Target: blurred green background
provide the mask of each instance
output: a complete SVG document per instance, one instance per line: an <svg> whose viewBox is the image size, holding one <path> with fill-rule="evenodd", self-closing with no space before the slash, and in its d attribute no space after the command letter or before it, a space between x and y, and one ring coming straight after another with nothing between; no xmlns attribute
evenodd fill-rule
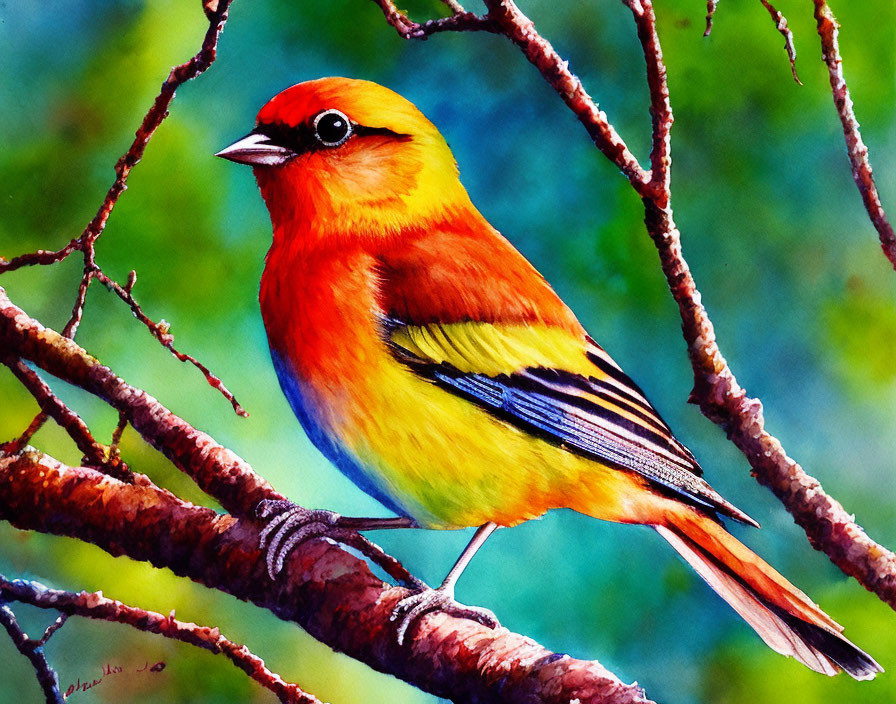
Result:
<svg viewBox="0 0 896 704"><path fill-rule="evenodd" d="M242 455L278 488L303 504L358 515L385 513L315 453L290 412L271 369L256 297L271 226L249 170L211 156L248 130L265 100L293 83L327 74L380 81L411 99L439 126L454 150L474 202L543 272L592 332L640 384L703 464L713 486L760 521L764 530L732 529L815 599L890 671L871 684L824 678L772 652L650 530L606 524L564 511L493 536L459 583L459 600L492 608L506 626L579 658L594 658L664 702L896 702L896 632L893 612L814 551L773 496L749 477L749 466L723 433L685 402L692 383L678 316L641 221L641 203L538 74L507 41L487 34L438 35L425 42L402 42L370 1L339 0L323 3L237 0L220 45L219 60L207 74L180 89L172 111L136 169L99 245L99 260L109 274L123 281L132 267L140 274L135 293L151 317L170 320L179 347L208 363L252 414L239 419L196 370L171 358L106 290L92 287L78 341L123 376ZM712 37L703 39L703 1L668 0L657 4L676 122L673 132L673 203L688 258L728 359L743 386L764 401L769 430L883 545L896 546L893 458L896 453L896 278L865 215L850 173L808 2L780 1L795 33L802 88L792 81L780 35L759 2L721 2ZM0 4L0 133L0 255L58 247L82 230L114 177L112 169L169 69L195 52L206 26L198 2L96 0L58 4L21 0ZM21 532L1 524L0 571L67 589L101 589L109 596L220 628L229 638L245 642L276 671L333 704L435 702L435 698L329 650L289 624L235 599L73 540ZM105 662L126 669L72 701L272 701L222 657L116 625L73 620L54 637L47 651L65 686L96 677ZM629 12L619 2L567 3L527 0L521 4L579 75L636 154L646 157L650 131L642 61ZM896 40L896 3L836 2L846 71L885 206L896 216ZM15 272L0 279L12 299L46 324L60 329L68 317L79 273L77 256L59 266ZM440 581L470 534L408 531L373 536L427 582ZM129 429L122 440L126 461L187 500L209 504L208 499ZM40 701L32 671L0 636L0 702ZM36 408L4 368L0 372L0 440L19 434ZM107 442L117 416L86 394L54 381L54 387ZM58 428L49 423L33 444L74 464L79 454ZM437 2L407 1L418 19L441 12ZM21 607L22 619L35 633L50 617ZM158 660L168 665L162 673L132 673Z"/></svg>

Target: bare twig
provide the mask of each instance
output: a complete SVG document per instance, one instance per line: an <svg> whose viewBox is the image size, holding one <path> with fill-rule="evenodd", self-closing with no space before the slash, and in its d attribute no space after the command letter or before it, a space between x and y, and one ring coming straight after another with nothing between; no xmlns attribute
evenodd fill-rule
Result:
<svg viewBox="0 0 896 704"><path fill-rule="evenodd" d="M45 645L56 631L60 629L64 625L68 618L67 614L62 613L57 617L55 621L48 626L41 637L37 642L41 646ZM4 580L1 574L0 576L0 580Z"/></svg>
<svg viewBox="0 0 896 704"><path fill-rule="evenodd" d="M102 467L106 459L104 448L96 442L84 421L55 395L50 388L38 375L19 359L4 359L4 363L36 400L42 412L54 419L70 436L91 466Z"/></svg>
<svg viewBox="0 0 896 704"><path fill-rule="evenodd" d="M886 215L877 190L868 156L868 148L863 142L850 93L843 72L838 42L839 24L825 0L814 0L817 29L821 41L822 57L828 68L831 88L835 105L842 124L848 154L852 167L853 176L871 221L878 232L884 254L896 269L896 234Z"/></svg>
<svg viewBox="0 0 896 704"><path fill-rule="evenodd" d="M451 16L419 23L410 20L406 14L399 10L392 0L374 0L381 8L389 24L395 28L399 35L406 39L424 39L435 33L449 31L478 31L497 32L496 28L489 18L480 16L466 11L457 3L452 0L445 0L445 4L453 11Z"/></svg>
<svg viewBox="0 0 896 704"><path fill-rule="evenodd" d="M41 428L49 417L41 410L33 419L28 426L18 437L0 444L0 452L11 454L16 454L26 447L35 433Z"/></svg>
<svg viewBox="0 0 896 704"><path fill-rule="evenodd" d="M55 672L49 665L43 651L43 647L56 628L49 627L40 640L33 640L27 635L18 623L14 613L7 604L5 599L0 596L0 622L6 630L18 651L30 661L35 671L38 682L44 694L45 700L48 704L62 704L64 700L59 690L58 678ZM57 624L61 625L57 619Z"/></svg>
<svg viewBox="0 0 896 704"><path fill-rule="evenodd" d="M796 53L793 34L788 25L786 17L767 0L761 0L763 5L769 13L776 25L777 30L785 38L785 47L789 60L793 78L797 84L803 85L799 78L795 67Z"/></svg>
<svg viewBox="0 0 896 704"><path fill-rule="evenodd" d="M154 337L180 361L191 363L202 372L208 383L219 391L231 404L238 415L245 417L249 415L241 406L232 393L228 390L219 377L212 373L209 368L190 355L177 350L174 346L174 336L170 332L170 325L165 321L155 322L145 315L141 307L134 298L131 291L136 281L136 272L131 271L126 287L107 277L102 271L97 271L93 276L115 294L130 307L134 317L144 324Z"/></svg>
<svg viewBox="0 0 896 704"><path fill-rule="evenodd" d="M255 655L244 645L236 644L221 635L218 629L177 620L172 612L169 616L129 605L106 597L101 593L80 592L76 593L48 588L36 582L24 580L9 580L0 574L0 601L15 601L41 608L59 611L63 613L36 644L43 645L53 632L71 615L125 624L142 631L157 634L208 650L216 654L224 654L236 666L265 688L277 695L281 702L297 704L321 704L317 698L305 692L295 684L284 681L280 676L266 668L263 660Z"/></svg>
<svg viewBox="0 0 896 704"><path fill-rule="evenodd" d="M707 0L706 6L707 10L705 21L706 21L704 35L705 38L711 34L714 16L716 11L719 0Z"/></svg>
<svg viewBox="0 0 896 704"><path fill-rule="evenodd" d="M441 0L455 15L463 14L466 12L464 8L460 3L455 0Z"/></svg>
<svg viewBox="0 0 896 704"><path fill-rule="evenodd" d="M466 702L565 704L574 701L609 704L650 704L640 687L625 684L595 661L583 661L549 651L529 639L500 628L492 630L476 622L435 612L418 620L413 640L399 647L390 616L398 600L409 594L404 588L388 586L372 575L365 563L325 539L303 542L289 557L278 580L268 580L257 524L190 504L157 487L127 485L92 469L67 467L45 455L27 451L15 457L0 458L0 517L23 529L66 535L92 542L113 555L128 555L252 602L286 620L292 620L330 647L439 696ZM104 501L103 511L84 509ZM219 465L216 470L224 474L228 467Z"/></svg>
<svg viewBox="0 0 896 704"><path fill-rule="evenodd" d="M119 447L123 433L128 424L127 415L119 410L119 420L113 432L110 443L109 448L110 455L118 456L120 451Z"/></svg>

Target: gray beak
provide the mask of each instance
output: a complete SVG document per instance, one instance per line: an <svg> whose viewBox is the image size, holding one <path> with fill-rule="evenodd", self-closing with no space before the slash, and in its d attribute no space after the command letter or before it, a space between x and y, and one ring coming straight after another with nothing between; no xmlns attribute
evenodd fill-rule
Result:
<svg viewBox="0 0 896 704"><path fill-rule="evenodd" d="M268 136L257 132L253 132L215 154L215 156L227 159L237 163L259 166L275 166L284 164L296 155L294 151L273 143Z"/></svg>

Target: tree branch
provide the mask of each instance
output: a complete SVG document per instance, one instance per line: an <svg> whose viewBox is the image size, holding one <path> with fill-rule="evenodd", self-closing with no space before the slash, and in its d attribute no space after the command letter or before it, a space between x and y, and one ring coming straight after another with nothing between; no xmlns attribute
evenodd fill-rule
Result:
<svg viewBox="0 0 896 704"><path fill-rule="evenodd" d="M43 651L43 647L51 635L62 623L58 620L46 630L42 638L38 640L31 639L19 625L14 613L6 603L5 598L0 594L0 622L6 630L17 649L23 655L30 661L35 671L38 682L44 694L47 704L63 704L64 700L59 690L58 678L55 672L49 665Z"/></svg>
<svg viewBox="0 0 896 704"><path fill-rule="evenodd" d="M238 515L249 515L262 499L284 499L266 481L255 473L244 460L171 412L150 395L128 384L71 340L50 329L45 328L11 303L4 290L0 286L0 351L27 359L46 371L101 398L126 416L133 427L150 445L166 455L176 467L190 476L202 490L221 503L225 509Z"/></svg>
<svg viewBox="0 0 896 704"><path fill-rule="evenodd" d="M106 597L99 593L82 592L76 593L48 588L36 582L23 580L10 581L0 574L0 602L16 601L44 609L52 609L62 613L61 619L71 615L125 624L142 631L157 634L208 650L215 654L223 654L255 681L278 696L281 702L297 704L320 704L319 700L266 668L262 659L252 654L246 646L234 643L221 635L218 629L177 620L172 613L168 616L136 607ZM38 643L42 645L61 623L58 619L47 631Z"/></svg>
<svg viewBox="0 0 896 704"><path fill-rule="evenodd" d="M796 53L793 34L788 25L786 17L773 5L767 0L760 0L766 9L775 23L776 27L779 32L785 39L785 48L790 64L792 75L795 82L800 85L803 85L799 78L795 67Z"/></svg>
<svg viewBox="0 0 896 704"><path fill-rule="evenodd" d="M464 10L458 5L450 0L446 3L453 12L452 16L427 21L421 24L413 21L404 13L398 9L392 0L374 0L383 12L388 23L393 26L401 37L407 39L425 39L434 33L449 31L485 31L495 33L499 31L490 18L480 16Z"/></svg>
<svg viewBox="0 0 896 704"><path fill-rule="evenodd" d="M571 701L616 704L651 704L638 686L624 684L595 661L582 661L548 651L533 641L503 629L492 630L473 621L454 618L441 613L426 615L416 624L414 641L399 647L390 615L397 601L408 593L404 588L386 585L372 575L366 564L330 542L318 539L301 544L288 558L280 579L268 580L256 524L181 501L165 489L137 484L129 485L89 468L71 468L35 451L28 451L16 457L0 457L0 517L19 528L75 537L95 544L113 555L127 555L264 607L283 619L294 621L328 646L434 694L462 702L567 704Z"/></svg>
<svg viewBox="0 0 896 704"><path fill-rule="evenodd" d="M828 68L833 99L842 124L854 180L857 186L871 221L878 233L884 254L896 269L896 234L884 211L874 179L868 155L868 148L863 142L850 93L843 73L838 41L839 25L826 0L814 0L817 31L821 41L822 57Z"/></svg>

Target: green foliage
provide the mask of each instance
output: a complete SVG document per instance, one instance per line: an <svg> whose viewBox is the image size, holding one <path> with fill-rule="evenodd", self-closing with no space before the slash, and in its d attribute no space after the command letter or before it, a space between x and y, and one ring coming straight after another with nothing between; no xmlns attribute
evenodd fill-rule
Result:
<svg viewBox="0 0 896 704"><path fill-rule="evenodd" d="M98 287L91 291L79 341L116 371L242 455L296 501L355 515L385 513L315 454L281 396L269 360L256 300L270 225L249 171L210 156L250 129L259 107L274 93L302 79L339 74L376 80L405 94L436 122L452 145L474 202L544 272L593 333L637 380L704 465L711 483L765 526L742 536L818 601L889 670L896 669L892 612L816 554L777 503L750 478L747 463L713 426L685 403L691 380L677 315L641 221L640 204L563 105L513 46L491 35L438 35L422 43L400 41L370 1L235 3L214 68L182 89L100 239L99 260L112 276L138 270L136 294L150 316L169 320L178 345L218 372L252 415L240 420L197 372L163 351L118 300ZM896 545L891 479L896 407L896 278L882 254L852 181L808 2L780 2L795 32L802 88L793 83L780 37L760 2L720 4L712 37L702 38L704 2L672 0L657 4L676 120L673 132L673 203L687 255L729 361L742 384L764 400L770 430L883 544ZM493 537L460 583L459 599L492 608L504 623L560 651L599 660L661 701L684 702L896 701L890 673L871 684L822 678L769 651L650 531L604 524L562 512ZM83 229L113 178L112 168L170 68L196 51L206 24L197 3L90 0L61 11L47 4L7 3L0 8L0 39L3 43L0 255L60 246ZM102 589L110 596L209 625L248 645L276 670L332 703L431 702L435 699L332 652L295 628L249 605L76 541L22 533L0 524L0 571L71 589ZM90 676L104 664L164 659L167 667L157 680L106 681L73 701L267 701L271 698L221 658L119 626L72 621L47 649L64 685ZM618 2L556 4L535 0L521 4L565 56L643 162L650 142L643 62L627 10ZM845 67L885 205L896 213L894 22L894 4L837 2ZM0 279L13 299L50 326L64 325L79 277L75 259L57 267L17 272ZM429 582L441 579L468 535L412 532L374 537ZM190 501L209 501L129 429L122 450L133 466ZM27 425L36 407L5 370L0 370L0 439L12 437ZM0 658L6 665L0 703L38 700L32 673L1 637ZM118 418L104 404L57 382L60 393L106 442ZM76 463L79 455L60 430L49 424L33 442L64 461ZM444 10L437 3L417 0L411 8L421 19ZM29 610L26 620L33 633L50 619Z"/></svg>

